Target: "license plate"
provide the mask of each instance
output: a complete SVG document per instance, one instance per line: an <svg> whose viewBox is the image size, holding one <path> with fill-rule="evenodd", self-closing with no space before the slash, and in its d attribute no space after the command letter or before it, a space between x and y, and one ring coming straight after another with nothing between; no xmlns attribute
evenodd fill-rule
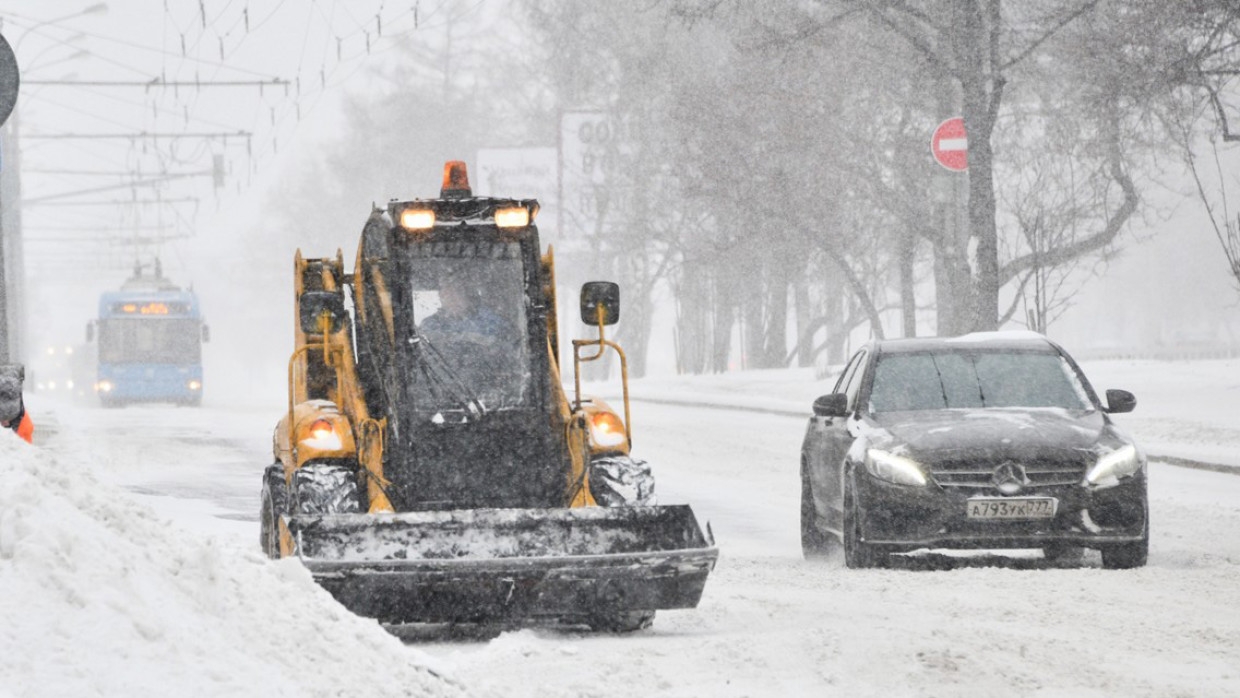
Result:
<svg viewBox="0 0 1240 698"><path fill-rule="evenodd" d="M967 517L971 519L1032 519L1051 518L1055 515L1057 507L1057 499L1050 497L1029 498L970 498L967 503Z"/></svg>

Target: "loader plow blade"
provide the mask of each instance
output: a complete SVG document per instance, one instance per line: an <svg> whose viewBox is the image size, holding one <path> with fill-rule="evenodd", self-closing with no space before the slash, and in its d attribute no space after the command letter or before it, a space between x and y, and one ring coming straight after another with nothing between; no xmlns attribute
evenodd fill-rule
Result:
<svg viewBox="0 0 1240 698"><path fill-rule="evenodd" d="M524 618L574 618L593 614L696 607L719 552L700 528L690 506L677 506L551 509L483 509L417 512L385 515L349 514L292 517L286 520L302 561L321 585L353 612L389 623L479 622Z"/></svg>

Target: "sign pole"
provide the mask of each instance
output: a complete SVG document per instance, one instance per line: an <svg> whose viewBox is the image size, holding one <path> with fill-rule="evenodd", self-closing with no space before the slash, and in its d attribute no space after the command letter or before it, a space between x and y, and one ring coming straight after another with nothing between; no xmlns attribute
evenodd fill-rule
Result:
<svg viewBox="0 0 1240 698"><path fill-rule="evenodd" d="M0 363L8 363L11 359L12 334L10 330L10 301L14 295L11 291L7 272L10 258L8 246L9 233L2 220L10 213L6 210L10 205L16 207L15 212L20 210L20 201L6 201L0 194ZM6 122L16 103L20 82L19 71L14 53L8 42L0 34L0 128ZM12 163L5 161L11 156L7 149L0 145L0 181L16 174L8 173ZM1 137L0 141L6 146L11 144Z"/></svg>

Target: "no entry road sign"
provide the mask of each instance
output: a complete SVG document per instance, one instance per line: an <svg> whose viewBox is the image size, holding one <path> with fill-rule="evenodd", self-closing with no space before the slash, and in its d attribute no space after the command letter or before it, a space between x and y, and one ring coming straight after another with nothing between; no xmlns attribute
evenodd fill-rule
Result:
<svg viewBox="0 0 1240 698"><path fill-rule="evenodd" d="M967 138L963 118L956 117L944 121L935 129L931 141L931 151L936 161L945 168L954 171L967 171Z"/></svg>

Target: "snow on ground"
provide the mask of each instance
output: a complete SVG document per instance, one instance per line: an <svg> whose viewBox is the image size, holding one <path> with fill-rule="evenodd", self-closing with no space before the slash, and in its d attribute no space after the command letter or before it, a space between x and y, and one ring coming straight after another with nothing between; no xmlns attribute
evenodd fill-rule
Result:
<svg viewBox="0 0 1240 698"><path fill-rule="evenodd" d="M690 503L718 540L721 556L698 609L659 613L652 629L623 637L534 627L481 638L442 636L399 641L374 623L343 612L295 562L269 562L256 551L258 476L270 458L270 430L283 407L245 411L210 400L202 410L140 407L109 411L29 402L42 431L35 448L0 434L0 696L291 696L377 695L648 696L894 695L899 696L1235 696L1240 687L1240 476L1177 468L1151 458L1152 543L1149 567L1132 571L1105 571L1092 552L1081 569L1048 567L1034 556L927 557L896 569L855 571L801 560L797 535L797 458L810 402L834 383L794 370L635 381L633 422L636 453L655 464L663 503ZM1154 454L1240 464L1240 361L1182 363L1123 361L1086 364L1096 389L1126 388L1138 394L1137 412L1116 417ZM747 407L751 412L663 403Z"/></svg>
<svg viewBox="0 0 1240 698"><path fill-rule="evenodd" d="M7 430L0 431L0 669L0 696L328 696L353 695L364 686L370 696L466 696L460 684L435 674L429 657L406 647L373 622L353 616L337 605L296 561L275 562L212 537L194 536L93 474L92 451L80 443L55 449L31 448ZM384 677L371 687L369 677Z"/></svg>

